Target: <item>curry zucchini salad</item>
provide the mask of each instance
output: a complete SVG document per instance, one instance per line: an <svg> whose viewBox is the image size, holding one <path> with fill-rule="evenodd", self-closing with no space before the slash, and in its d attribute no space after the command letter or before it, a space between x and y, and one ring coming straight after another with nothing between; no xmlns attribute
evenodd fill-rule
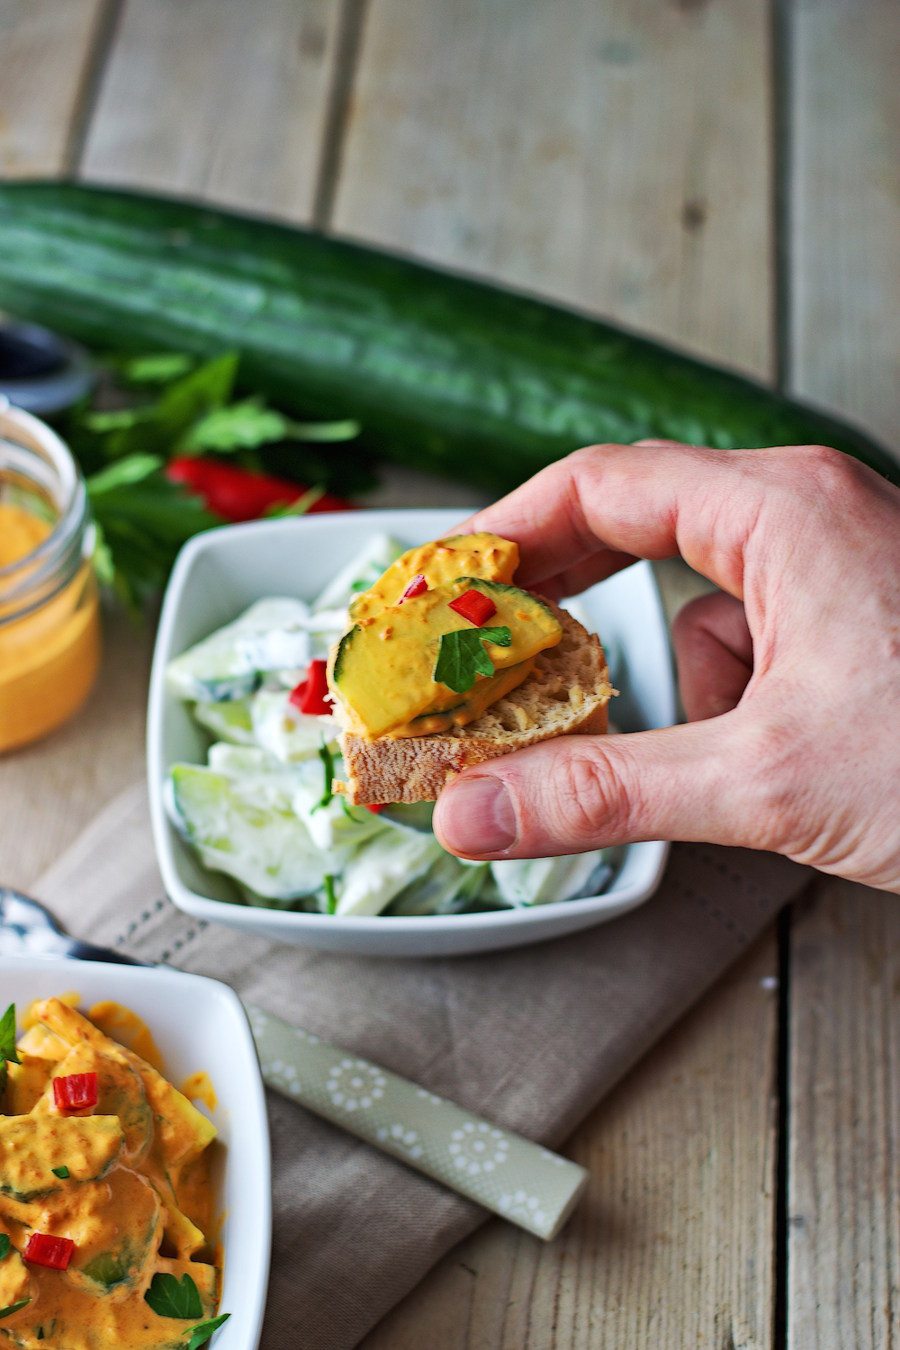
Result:
<svg viewBox="0 0 900 1350"><path fill-rule="evenodd" d="M344 772L326 676L327 652L385 585L398 592L420 580L422 549L407 550L393 538L375 534L311 604L289 596L265 598L169 663L167 683L211 737L206 764L173 764L165 789L169 819L208 869L228 874L235 882L236 902L344 916L438 915L525 906L598 894L607 887L617 860L610 849L570 857L478 863L463 862L445 852L431 830L432 803L353 807L333 788ZM476 546L486 535L458 541Z"/></svg>
<svg viewBox="0 0 900 1350"><path fill-rule="evenodd" d="M210 1158L216 1127L161 1073L152 1039L140 1020L116 1004L99 1004L86 1017L60 998L33 1003L25 1018L26 1031L16 1045L14 1005L0 1019L0 1208L0 1346L66 1350L170 1350L205 1346L228 1314L217 1315L221 1263L214 1250L214 1221Z"/></svg>

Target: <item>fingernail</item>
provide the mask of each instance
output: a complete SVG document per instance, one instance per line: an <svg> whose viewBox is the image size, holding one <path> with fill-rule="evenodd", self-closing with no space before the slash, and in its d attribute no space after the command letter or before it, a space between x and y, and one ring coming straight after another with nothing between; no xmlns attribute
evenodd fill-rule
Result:
<svg viewBox="0 0 900 1350"><path fill-rule="evenodd" d="M485 776L463 780L453 785L443 798L440 807L440 830L446 843L454 850L467 855L478 855L498 853L508 849L516 840L516 819L511 799L502 780L493 777Z"/></svg>

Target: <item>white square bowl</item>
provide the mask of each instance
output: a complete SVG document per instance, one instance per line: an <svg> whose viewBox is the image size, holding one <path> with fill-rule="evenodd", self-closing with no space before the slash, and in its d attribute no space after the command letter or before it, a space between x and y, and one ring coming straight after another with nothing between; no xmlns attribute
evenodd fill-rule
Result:
<svg viewBox="0 0 900 1350"><path fill-rule="evenodd" d="M166 1076L176 1084L198 1069L207 1071L219 1100L211 1115L225 1150L217 1208L224 1215L221 1232L224 1260L221 1311L232 1314L213 1340L215 1350L256 1350L261 1335L268 1281L271 1238L271 1190L269 1137L264 1095L256 1051L244 1010L233 991L218 981L161 967L143 967L37 957L0 957L0 1005L16 1002L19 1015L34 1000L75 990L83 1006L109 999L129 1007L146 1021L162 1054Z"/></svg>
<svg viewBox="0 0 900 1350"><path fill-rule="evenodd" d="M258 522L219 529L195 536L181 551L168 584L156 640L150 687L147 757L153 834L164 885L174 903L193 916L285 942L362 955L400 957L444 956L505 948L552 938L616 917L649 897L661 879L669 847L660 841L631 844L610 888L600 896L519 909L442 916L344 917L252 907L236 902L237 893L226 876L206 871L167 819L162 789L170 766L177 762L204 763L209 738L167 688L164 674L169 661L265 595L295 595L309 602L358 549L366 536L383 530L411 546L450 533L466 513L458 510L391 510L339 513ZM665 619L650 566L640 562L579 596L580 615L604 638L621 691L612 715L624 732L668 726L675 720L675 693Z"/></svg>

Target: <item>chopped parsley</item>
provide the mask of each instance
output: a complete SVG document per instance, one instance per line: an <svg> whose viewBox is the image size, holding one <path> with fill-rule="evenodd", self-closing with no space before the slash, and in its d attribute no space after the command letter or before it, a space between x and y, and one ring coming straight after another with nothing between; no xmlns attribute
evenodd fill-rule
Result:
<svg viewBox="0 0 900 1350"><path fill-rule="evenodd" d="M323 806L327 806L335 795L333 791L334 771L334 757L327 744L323 742L317 753L323 765L324 773L324 788L323 795L311 810L311 814Z"/></svg>
<svg viewBox="0 0 900 1350"><path fill-rule="evenodd" d="M190 1329L191 1338L187 1350L197 1350L208 1342L216 1330L230 1317L230 1313L223 1313L214 1318L199 1324Z"/></svg>
<svg viewBox="0 0 900 1350"><path fill-rule="evenodd" d="M0 1233L0 1260L3 1260L9 1253L11 1249L11 1241L9 1237L6 1233Z"/></svg>
<svg viewBox="0 0 900 1350"><path fill-rule="evenodd" d="M60 1179L68 1179L70 1175L70 1172L67 1166L64 1165L51 1169L54 1175Z"/></svg>
<svg viewBox="0 0 900 1350"><path fill-rule="evenodd" d="M0 1319L6 1318L25 1307L31 1302L31 1298L27 1297L4 1308L0 1309Z"/></svg>
<svg viewBox="0 0 900 1350"><path fill-rule="evenodd" d="M16 1047L16 1018L15 1003L10 1003L0 1020L0 1059L16 1064L20 1063Z"/></svg>

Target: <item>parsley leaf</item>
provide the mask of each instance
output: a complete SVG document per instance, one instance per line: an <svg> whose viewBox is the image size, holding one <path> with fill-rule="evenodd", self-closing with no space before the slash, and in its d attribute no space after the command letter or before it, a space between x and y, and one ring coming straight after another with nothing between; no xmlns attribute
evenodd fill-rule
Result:
<svg viewBox="0 0 900 1350"><path fill-rule="evenodd" d="M29 1296L0 1310L0 1319L7 1317L27 1306L32 1301Z"/></svg>
<svg viewBox="0 0 900 1350"><path fill-rule="evenodd" d="M195 533L221 523L219 519L205 509L199 499L166 478L156 455L136 454L117 461L87 479L87 489L98 531L95 549L95 561L101 581L112 580L122 599L136 609L143 598L163 584L180 546Z"/></svg>
<svg viewBox="0 0 900 1350"><path fill-rule="evenodd" d="M70 1172L67 1166L62 1166L51 1169L53 1174L60 1179L68 1179L70 1176Z"/></svg>
<svg viewBox="0 0 900 1350"><path fill-rule="evenodd" d="M322 807L327 806L335 795L333 791L334 769L334 757L327 744L323 743L317 753L323 765L324 773L324 788L323 795L311 810L310 815Z"/></svg>
<svg viewBox="0 0 900 1350"><path fill-rule="evenodd" d="M230 1313L225 1313L201 1323L190 1329L191 1339L186 1350L197 1350L208 1342L216 1330L229 1319Z"/></svg>
<svg viewBox="0 0 900 1350"><path fill-rule="evenodd" d="M4 1233L0 1233L0 1260L3 1260L9 1253L11 1249L11 1242L9 1236Z"/></svg>
<svg viewBox="0 0 900 1350"><path fill-rule="evenodd" d="M19 1064L20 1062L16 1047L16 1017L15 1004L11 1003L7 1008L0 1021L0 1060Z"/></svg>
<svg viewBox="0 0 900 1350"><path fill-rule="evenodd" d="M290 435L291 420L275 410L266 407L261 398L249 398L239 402L210 410L192 426L179 447L185 453L195 455L210 451L225 453L242 449L251 449L285 439Z"/></svg>
<svg viewBox="0 0 900 1350"><path fill-rule="evenodd" d="M511 631L507 626L497 627L471 628L456 630L442 635L433 678L455 692L464 693L474 685L477 675L492 676L496 669L483 644L488 642L505 648L511 646Z"/></svg>
<svg viewBox="0 0 900 1350"><path fill-rule="evenodd" d="M355 439L361 431L359 423L349 419L325 422L298 422L267 406L261 397L257 396L211 410L192 426L180 447L183 452L194 455L209 452L227 453L239 450L249 450L286 440L332 443Z"/></svg>
<svg viewBox="0 0 900 1350"><path fill-rule="evenodd" d="M290 422L290 435L295 440L328 444L352 440L360 435L362 428L358 421L346 419L326 422Z"/></svg>
<svg viewBox="0 0 900 1350"><path fill-rule="evenodd" d="M193 368L195 361L191 356L182 353L162 352L135 357L121 363L121 372L126 381L131 385L164 384L184 376Z"/></svg>
<svg viewBox="0 0 900 1350"><path fill-rule="evenodd" d="M203 1316L203 1308L197 1287L190 1275L185 1274L180 1282L175 1275L157 1271L144 1295L145 1300L154 1312L162 1317L186 1319Z"/></svg>

